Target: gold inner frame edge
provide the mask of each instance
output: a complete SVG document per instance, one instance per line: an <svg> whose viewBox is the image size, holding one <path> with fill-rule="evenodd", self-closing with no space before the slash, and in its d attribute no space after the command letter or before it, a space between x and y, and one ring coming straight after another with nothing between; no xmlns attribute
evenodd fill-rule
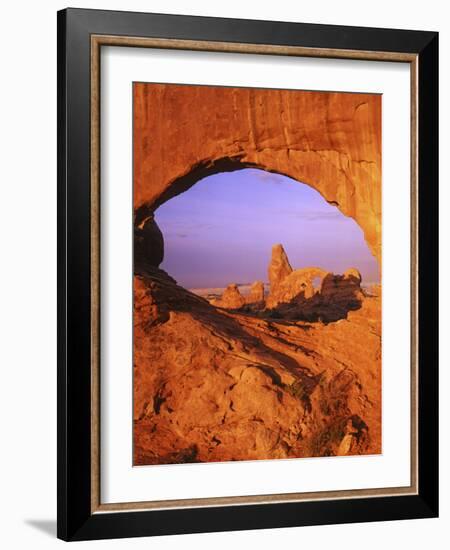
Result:
<svg viewBox="0 0 450 550"><path fill-rule="evenodd" d="M235 505L266 504L289 502L304 502L316 500L333 500L412 495L418 494L418 279L418 78L418 55L399 52L348 50L224 42L134 37L107 35L91 35L90 76L90 130L91 224L91 440L91 513L211 507ZM101 503L100 444L100 242L100 191L100 88L101 84L100 55L101 46L160 48L165 49L289 56L400 62L410 64L411 113L410 117L411 141L411 196L410 200L411 214L411 352L411 486L385 488L274 494L248 496L216 497L173 500L111 503Z"/></svg>

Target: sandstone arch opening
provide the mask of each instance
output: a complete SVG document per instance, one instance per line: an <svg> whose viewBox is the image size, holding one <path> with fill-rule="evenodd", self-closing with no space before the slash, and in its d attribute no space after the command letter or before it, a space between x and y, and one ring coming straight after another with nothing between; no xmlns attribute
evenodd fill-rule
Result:
<svg viewBox="0 0 450 550"><path fill-rule="evenodd" d="M367 284L379 282L378 265L366 244L362 231L353 219L345 216L334 206L328 204L319 193L309 186L281 175L257 169L245 168L231 173L221 172L201 179L190 189L166 202L155 211L155 220L162 232L165 244L164 259L160 266L187 289L223 287L232 282L247 283L260 279L268 283L267 272L272 245L282 243L294 268L316 266L335 273L342 273L351 266L358 269ZM317 275L314 282L318 285Z"/></svg>
<svg viewBox="0 0 450 550"><path fill-rule="evenodd" d="M171 197L155 210L154 216L145 218L138 230L141 234L149 236L154 250L152 260L154 264L169 273L180 285L209 300L212 305L251 312L255 309L248 305L256 302L270 311L270 315L313 320L319 318L326 321L338 320L360 305L361 281L364 289L379 282L378 264L365 242L363 232L352 218L343 215L336 206L330 204L312 187L283 175L254 168L238 168L233 164L233 170L215 173L202 178L204 171L197 169L171 188ZM283 283L279 275L273 281L274 262L280 261L276 254L284 256L285 270L292 271ZM147 262L151 246L146 246L143 253ZM282 244L279 252L273 247L277 243ZM158 237L159 246L154 246L155 236Z"/></svg>
<svg viewBox="0 0 450 550"><path fill-rule="evenodd" d="M189 168L187 172L164 185L163 192L159 195L135 208L134 218L135 232L135 238L138 242L137 251L140 257L139 241L145 238L152 239L151 252L149 246L146 247L147 258L157 266L162 260L163 254L162 241L159 236L159 228L154 226L154 213L163 205L174 198L184 193L199 182L214 176L237 172L250 171L264 174L261 179L279 176L283 176L291 181L314 189L323 199L327 203L333 206L347 218L351 218L355 223L354 227L358 227L361 231L367 247L379 264L381 260L380 223L379 214L366 216L370 209L368 203L355 209L355 199L344 198L343 188L335 190L331 193L321 185L317 184L312 181L303 181L289 174L289 170L280 170L262 163L247 162L242 155L231 157L221 157L214 160L202 161ZM379 276L375 277L371 275L371 279L379 279ZM378 193L368 193L376 197ZM353 189L352 196L356 193ZM142 232L145 226L146 231ZM366 258L365 262L370 263ZM150 258L151 254L155 255Z"/></svg>

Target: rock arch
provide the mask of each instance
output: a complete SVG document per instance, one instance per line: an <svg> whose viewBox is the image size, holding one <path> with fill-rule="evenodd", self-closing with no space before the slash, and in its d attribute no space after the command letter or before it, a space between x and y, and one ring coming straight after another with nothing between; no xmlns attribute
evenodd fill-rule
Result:
<svg viewBox="0 0 450 550"><path fill-rule="evenodd" d="M201 86L134 83L134 201L137 248L154 246L152 254L161 255L162 237L153 221L153 212L161 204L192 186L200 179L214 173L252 167L283 174L313 187L330 203L336 205L342 213L353 218L363 230L368 247L380 263L381 257L381 95L363 94Z"/></svg>

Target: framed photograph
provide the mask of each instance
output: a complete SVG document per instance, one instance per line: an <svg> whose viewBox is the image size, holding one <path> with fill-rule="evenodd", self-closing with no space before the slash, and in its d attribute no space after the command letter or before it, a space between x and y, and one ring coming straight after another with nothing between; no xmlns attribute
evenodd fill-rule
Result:
<svg viewBox="0 0 450 550"><path fill-rule="evenodd" d="M75 9L58 12L58 297L58 537L76 540L434 517L438 514L437 208L438 188L438 34L433 32L350 27Z"/></svg>

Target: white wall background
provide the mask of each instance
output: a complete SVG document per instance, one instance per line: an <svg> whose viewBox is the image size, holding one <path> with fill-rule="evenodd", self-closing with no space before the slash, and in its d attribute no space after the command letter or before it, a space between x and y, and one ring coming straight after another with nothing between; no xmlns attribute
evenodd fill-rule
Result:
<svg viewBox="0 0 450 550"><path fill-rule="evenodd" d="M0 334L1 380L0 389L1 441L0 450L0 540L4 548L52 548L63 543L55 539L56 495L56 10L66 7L66 3L53 0L38 3L27 0L2 6L0 111L0 183ZM79 1L75 5L79 7L323 23L435 30L440 31L441 160L441 352L441 519L430 520L301 528L264 531L197 535L84 543L82 547L143 548L151 544L154 549L196 548L293 547L376 549L400 545L411 550L426 547L443 548L450 535L449 430L449 402L446 393L450 380L448 368L450 357L446 340L449 329L446 310L449 306L449 251L450 217L443 207L450 201L448 155L450 140L445 121L449 122L450 72L450 19L444 2L438 0L397 2L391 0L296 2L289 0L246 2L237 0L215 3L209 0L93 1Z"/></svg>

